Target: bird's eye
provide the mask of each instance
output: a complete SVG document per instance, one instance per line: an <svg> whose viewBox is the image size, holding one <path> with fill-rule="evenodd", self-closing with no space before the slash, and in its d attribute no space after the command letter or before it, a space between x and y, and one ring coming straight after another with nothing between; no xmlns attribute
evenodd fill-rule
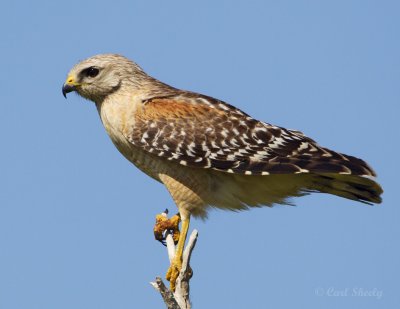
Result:
<svg viewBox="0 0 400 309"><path fill-rule="evenodd" d="M99 73L99 69L94 67L90 67L85 70L85 75L88 77L92 78L96 77Z"/></svg>

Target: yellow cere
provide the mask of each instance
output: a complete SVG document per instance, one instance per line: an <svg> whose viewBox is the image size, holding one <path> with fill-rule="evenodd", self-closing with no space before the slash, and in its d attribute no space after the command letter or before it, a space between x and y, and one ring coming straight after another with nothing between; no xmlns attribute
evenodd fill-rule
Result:
<svg viewBox="0 0 400 309"><path fill-rule="evenodd" d="M79 86L80 84L75 82L75 80L73 76L69 75L66 80L65 84L76 86Z"/></svg>

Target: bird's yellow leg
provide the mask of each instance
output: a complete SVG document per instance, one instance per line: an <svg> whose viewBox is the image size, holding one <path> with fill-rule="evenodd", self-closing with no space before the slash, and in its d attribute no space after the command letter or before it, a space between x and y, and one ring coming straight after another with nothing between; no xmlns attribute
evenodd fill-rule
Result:
<svg viewBox="0 0 400 309"><path fill-rule="evenodd" d="M170 290L175 292L176 282L182 267L182 259L183 251L188 231L190 223L190 216L186 217L182 219L182 224L181 231L179 239L176 250L175 256L171 263L166 275L166 279L170 282Z"/></svg>

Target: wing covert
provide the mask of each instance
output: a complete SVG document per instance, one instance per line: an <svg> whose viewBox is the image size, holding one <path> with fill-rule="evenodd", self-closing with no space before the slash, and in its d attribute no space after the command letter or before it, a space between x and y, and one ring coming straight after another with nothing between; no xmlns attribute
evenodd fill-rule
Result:
<svg viewBox="0 0 400 309"><path fill-rule="evenodd" d="M137 111L134 127L127 138L133 145L157 156L194 168L209 168L225 172L252 175L284 174L297 173L334 173L364 175L375 175L371 168L363 161L354 157L344 155L321 147L314 141L300 132L289 130L258 121L236 108L221 101L205 96L187 92L181 94L165 97L153 98L145 101L141 109Z"/></svg>

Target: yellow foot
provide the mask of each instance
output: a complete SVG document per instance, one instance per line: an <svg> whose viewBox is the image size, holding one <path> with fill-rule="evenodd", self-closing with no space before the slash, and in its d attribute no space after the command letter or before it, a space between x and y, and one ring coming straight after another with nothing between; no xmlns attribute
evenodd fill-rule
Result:
<svg viewBox="0 0 400 309"><path fill-rule="evenodd" d="M182 262L181 257L177 257L179 258L174 258L166 274L166 278L170 283L170 290L174 292L175 292L176 285L176 281L179 275L182 268Z"/></svg>
<svg viewBox="0 0 400 309"><path fill-rule="evenodd" d="M168 219L167 214L168 216L168 209L166 209L163 213L156 215L156 223L153 229L154 233L155 239L159 241L164 245L166 245L165 238L166 234L164 233L169 232L172 234L175 245L178 241L180 236L179 225L181 219L179 214L175 215Z"/></svg>

